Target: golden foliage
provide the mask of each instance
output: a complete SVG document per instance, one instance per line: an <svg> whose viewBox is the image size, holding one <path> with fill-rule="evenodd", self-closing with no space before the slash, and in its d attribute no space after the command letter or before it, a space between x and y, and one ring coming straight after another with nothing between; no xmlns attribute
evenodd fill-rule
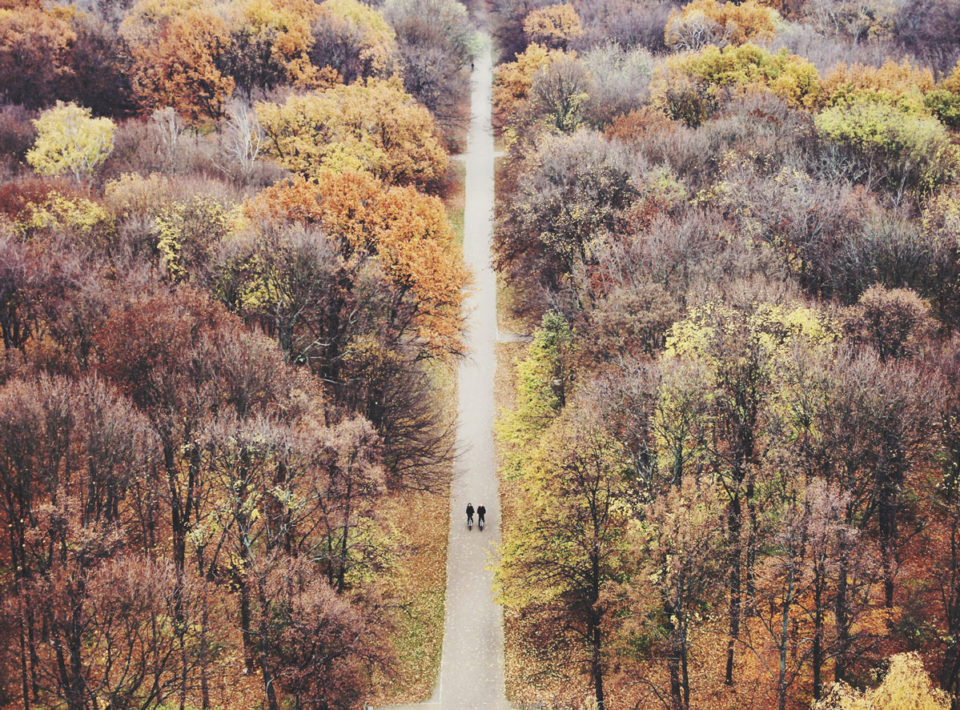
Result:
<svg viewBox="0 0 960 710"><path fill-rule="evenodd" d="M729 46L722 49L710 45L698 52L677 54L668 58L655 76L651 86L655 105L662 105L669 89L675 84L687 79L703 86L708 93L714 94L727 87L741 92L767 90L796 106L809 108L815 105L821 92L820 77L814 65L805 58L790 54L785 50L773 53L752 44Z"/></svg>
<svg viewBox="0 0 960 710"><path fill-rule="evenodd" d="M446 173L448 159L433 118L427 109L415 102L396 80L371 79L347 86L338 85L319 93L290 96L284 104L258 103L255 109L269 140L268 149L283 166L310 178L324 171L365 170L389 184L412 184L423 188L436 186Z"/></svg>
<svg viewBox="0 0 960 710"><path fill-rule="evenodd" d="M441 201L435 197L422 194L412 187L386 187L372 176L361 171L346 170L339 173L330 171L320 172L316 183L298 177L267 188L244 206L248 218L287 219L308 224L319 224L327 234L340 240L341 251L348 257L357 254L372 254L378 257L388 278L402 291L411 293L417 303L418 334L429 347L438 352L455 352L461 348L461 316L462 290L469 277Z"/></svg>
<svg viewBox="0 0 960 710"><path fill-rule="evenodd" d="M721 3L716 0L694 0L678 11L672 12L665 29L665 40L667 45L685 49L699 49L707 44L725 45L729 44L738 45L751 41L772 38L775 32L778 15L776 11L756 0L749 0L741 4L730 2Z"/></svg>
<svg viewBox="0 0 960 710"><path fill-rule="evenodd" d="M911 64L906 58L901 64L890 60L878 68L869 65L840 63L822 80L822 95L825 103L830 104L844 103L861 99L870 99L892 104L906 109L919 110L923 107L923 94L933 89L935 84L932 72L929 68Z"/></svg>
<svg viewBox="0 0 960 710"><path fill-rule="evenodd" d="M934 687L924 668L920 655L914 652L897 654L890 658L889 669L882 682L877 688L860 691L844 683L835 684L827 697L814 705L814 710L947 710L950 706L950 699L948 694Z"/></svg>
<svg viewBox="0 0 960 710"><path fill-rule="evenodd" d="M539 70L565 57L575 57L575 53L569 53L555 49L550 49L543 45L534 43L528 46L524 52L516 55L515 61L500 64L494 72L493 102L496 113L501 117L507 116L519 102L526 99L532 84L534 74Z"/></svg>
<svg viewBox="0 0 960 710"><path fill-rule="evenodd" d="M220 118L224 105L234 90L234 80L223 74L217 66L217 57L227 47L230 40L226 23L217 13L195 7L180 14L167 16L165 11L157 21L160 27L141 43L134 43L131 49L133 60L132 82L136 95L144 107L151 110L171 106L179 113L194 122Z"/></svg>
<svg viewBox="0 0 960 710"><path fill-rule="evenodd" d="M552 48L564 49L570 40L582 36L583 31L580 19L572 4L565 3L547 6L530 12L525 19L523 25L524 33L530 42L545 45Z"/></svg>

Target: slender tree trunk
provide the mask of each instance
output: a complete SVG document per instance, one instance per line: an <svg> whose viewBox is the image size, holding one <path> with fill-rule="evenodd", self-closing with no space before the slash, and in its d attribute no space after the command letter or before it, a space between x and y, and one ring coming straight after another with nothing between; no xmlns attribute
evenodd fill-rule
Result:
<svg viewBox="0 0 960 710"><path fill-rule="evenodd" d="M847 570L846 565L841 557L837 586L835 605L835 622L837 637L837 652L835 664L835 681L845 680L845 665L849 644L849 629L846 598L847 594Z"/></svg>
<svg viewBox="0 0 960 710"><path fill-rule="evenodd" d="M728 515L728 534L732 552L729 579L729 636L727 644L727 654L724 683L733 686L733 675L735 648L736 641L739 637L741 606L742 602L741 579L741 570L740 566L742 550L740 545L741 519L741 507L739 492L731 499Z"/></svg>
<svg viewBox="0 0 960 710"><path fill-rule="evenodd" d="M824 659L823 638L824 632L823 583L824 585L823 571L819 563L815 569L814 592L814 631L812 645L812 656L811 660L813 676L813 696L816 701L821 698L823 685L822 680L822 670Z"/></svg>
<svg viewBox="0 0 960 710"><path fill-rule="evenodd" d="M689 710L690 706L690 685L688 663L689 654L688 649L686 629L685 624L682 632L680 652L683 698L683 710Z"/></svg>
<svg viewBox="0 0 960 710"><path fill-rule="evenodd" d="M598 621L591 619L589 634L591 641L592 652L591 661L591 672L597 705L597 710L605 710L602 663L601 657L602 641L602 633Z"/></svg>
<svg viewBox="0 0 960 710"><path fill-rule="evenodd" d="M18 630L20 650L21 680L21 685L23 705L24 710L30 710L30 694L25 626L25 613L23 607L23 603L22 580L18 584L18 592L20 608L20 612L18 622Z"/></svg>
<svg viewBox="0 0 960 710"><path fill-rule="evenodd" d="M269 610L262 575L257 586L260 608L259 632L261 640L260 646L261 650L259 655L260 659L261 671L268 710L279 710L274 683L269 661L269 642L268 622Z"/></svg>

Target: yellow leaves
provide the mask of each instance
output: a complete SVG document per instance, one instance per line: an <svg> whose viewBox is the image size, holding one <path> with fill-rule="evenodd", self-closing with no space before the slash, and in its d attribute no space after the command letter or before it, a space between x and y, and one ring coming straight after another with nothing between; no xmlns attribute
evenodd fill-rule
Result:
<svg viewBox="0 0 960 710"><path fill-rule="evenodd" d="M795 106L809 108L815 105L821 91L819 75L814 65L804 58L788 54L784 49L774 54L751 44L739 46L728 46L721 50L714 46L708 46L698 52L678 54L668 58L654 78L652 88L655 104L662 104L669 87L685 78L701 83L714 93L725 86L743 91L768 90Z"/></svg>
<svg viewBox="0 0 960 710"><path fill-rule="evenodd" d="M835 684L831 689L829 695L814 705L814 710L947 710L950 706L950 699L948 693L935 688L924 668L918 652L896 654L889 659L889 668L882 682L878 687L861 691L842 683Z"/></svg>
<svg viewBox="0 0 960 710"><path fill-rule="evenodd" d="M311 30L312 23L319 17L319 6L311 0L245 0L234 7L235 18L233 23L237 29L248 32L259 39L269 43L275 60L285 66L289 79L300 88L316 88L323 85L321 73L310 64L308 53L314 41Z"/></svg>
<svg viewBox="0 0 960 710"><path fill-rule="evenodd" d="M396 49L396 39L394 30L378 11L356 0L326 0L320 5L321 12L356 29L362 35L362 46L359 58L369 67L372 74L381 75L388 69Z"/></svg>
<svg viewBox="0 0 960 710"><path fill-rule="evenodd" d="M749 0L741 4L730 2L721 3L716 0L694 0L678 11L672 12L665 29L665 40L667 45L687 49L699 49L707 43L721 45L731 44L739 45L749 41L773 38L779 16L776 11L755 0Z"/></svg>
<svg viewBox="0 0 960 710"><path fill-rule="evenodd" d="M88 242L97 238L101 234L112 231L114 227L113 222L107 212L101 205L84 198L68 198L54 191L42 203L29 203L18 217L13 226L24 236L31 237L54 230L70 230L84 242Z"/></svg>
<svg viewBox="0 0 960 710"><path fill-rule="evenodd" d="M878 101L896 106L906 111L915 112L924 111L924 94L934 89L935 84L932 72L927 67L915 66L905 59L901 64L888 59L881 68L857 64L849 65L842 63L836 66L822 81L824 102L830 105L866 100Z"/></svg>
<svg viewBox="0 0 960 710"><path fill-rule="evenodd" d="M523 25L524 33L530 42L545 45L553 48L564 49L570 40L582 36L583 31L580 19L572 4L565 3L547 6L530 12L525 19Z"/></svg>
<svg viewBox="0 0 960 710"><path fill-rule="evenodd" d="M549 49L542 44L530 44L523 53L516 55L515 61L501 64L496 69L494 78L493 101L497 114L503 117L509 114L518 102L526 99L532 84L534 74L542 68L565 57L575 58L575 53L567 53L561 50Z"/></svg>
<svg viewBox="0 0 960 710"><path fill-rule="evenodd" d="M739 312L724 304L710 303L693 309L685 319L675 324L667 337L664 358L679 357L706 358L709 362L711 345L723 333L732 333L738 329L743 328L755 344L759 345L770 358L786 353L792 341L802 339L814 344L826 344L836 340L837 328L824 314L805 306L790 307L779 304L759 303L748 313Z"/></svg>
<svg viewBox="0 0 960 710"><path fill-rule="evenodd" d="M372 79L347 86L338 85L321 92L289 97L284 104L259 103L256 107L258 117L270 141L269 149L282 165L307 177L316 177L323 171L365 170L389 184L411 184L421 187L435 186L444 177L447 166L447 157L430 112L415 102L402 88L398 81Z"/></svg>
<svg viewBox="0 0 960 710"><path fill-rule="evenodd" d="M68 172L78 181L89 176L107 157L113 149L114 124L109 118L93 118L89 109L82 108L72 103L57 102L56 106L44 112L41 117L33 122L37 132L37 138L33 148L27 153L26 160L40 175L60 175Z"/></svg>

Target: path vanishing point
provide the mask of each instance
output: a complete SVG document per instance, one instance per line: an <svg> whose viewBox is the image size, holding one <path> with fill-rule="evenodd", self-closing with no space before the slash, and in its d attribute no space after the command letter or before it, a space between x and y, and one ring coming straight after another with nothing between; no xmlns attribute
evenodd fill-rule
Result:
<svg viewBox="0 0 960 710"><path fill-rule="evenodd" d="M505 696L502 612L493 597L490 564L500 540L500 512L493 432L495 413L494 395L495 345L497 337L496 282L491 253L494 210L494 143L492 127L492 50L489 38L483 35L471 78L471 117L465 160L464 258L475 278L465 303L467 353L459 365L458 394L457 455L451 489L444 632L440 673L433 696L427 703L415 707L448 710L509 709ZM467 503L487 506L487 526L482 532L465 528Z"/></svg>

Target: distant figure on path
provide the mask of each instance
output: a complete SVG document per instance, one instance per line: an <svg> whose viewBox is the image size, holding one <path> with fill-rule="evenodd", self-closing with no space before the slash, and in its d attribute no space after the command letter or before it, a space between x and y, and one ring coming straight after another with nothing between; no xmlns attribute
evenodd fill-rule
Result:
<svg viewBox="0 0 960 710"><path fill-rule="evenodd" d="M478 519L478 524L480 529L482 530L484 526L485 522L485 518L486 508L482 504L478 506L476 511Z"/></svg>
<svg viewBox="0 0 960 710"><path fill-rule="evenodd" d="M466 508L467 522L468 528L472 527L474 511L474 509L471 503L468 503Z"/></svg>

